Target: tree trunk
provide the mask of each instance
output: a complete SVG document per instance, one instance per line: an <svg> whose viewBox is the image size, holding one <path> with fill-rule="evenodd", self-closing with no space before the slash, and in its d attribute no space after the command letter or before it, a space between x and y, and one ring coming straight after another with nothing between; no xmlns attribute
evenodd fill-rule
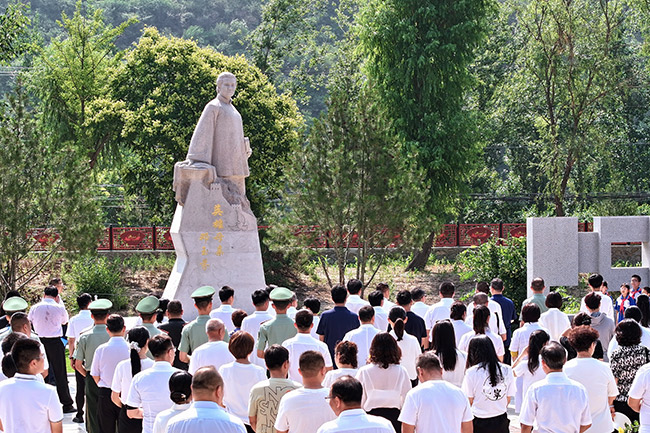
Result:
<svg viewBox="0 0 650 433"><path fill-rule="evenodd" d="M424 270L428 261L433 246L433 242L437 233L436 231L432 231L425 242L423 244L421 248L415 255L411 261L408 265L405 270L407 271L418 270Z"/></svg>

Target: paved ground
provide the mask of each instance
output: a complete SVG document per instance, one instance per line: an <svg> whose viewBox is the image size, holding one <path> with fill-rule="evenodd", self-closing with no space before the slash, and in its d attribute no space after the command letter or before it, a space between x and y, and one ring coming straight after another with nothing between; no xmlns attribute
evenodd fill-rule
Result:
<svg viewBox="0 0 650 433"><path fill-rule="evenodd" d="M72 423L72 419L75 414L67 414L64 416L63 427L63 433L86 433L85 424ZM514 403L509 406L508 414L510 419L510 433L520 433L520 428L518 418L514 411ZM76 390L76 386L74 374L68 374L68 378L71 395L74 397Z"/></svg>

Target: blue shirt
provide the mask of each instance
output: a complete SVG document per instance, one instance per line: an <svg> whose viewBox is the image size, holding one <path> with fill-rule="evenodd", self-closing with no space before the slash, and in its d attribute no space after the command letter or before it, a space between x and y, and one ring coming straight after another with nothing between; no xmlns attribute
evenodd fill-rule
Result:
<svg viewBox="0 0 650 433"><path fill-rule="evenodd" d="M511 340L511 334L512 336L511 328L512 322L517 320L516 309L513 301L506 297L501 294L496 294L491 297L491 300L495 301L501 306L503 319L506 330L507 338L504 342L505 347L509 347Z"/></svg>
<svg viewBox="0 0 650 433"><path fill-rule="evenodd" d="M359 327L360 323L357 315L343 306L336 306L332 309L321 313L320 319L316 333L324 336L324 341L328 347L333 360L335 358L335 345L342 340L346 333Z"/></svg>

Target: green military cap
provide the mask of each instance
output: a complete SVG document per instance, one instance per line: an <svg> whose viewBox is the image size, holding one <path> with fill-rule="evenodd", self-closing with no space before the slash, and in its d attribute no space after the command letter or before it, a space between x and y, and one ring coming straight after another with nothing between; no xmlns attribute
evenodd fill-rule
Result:
<svg viewBox="0 0 650 433"><path fill-rule="evenodd" d="M108 310L112 308L113 305L111 301L107 299L97 299L89 304L89 310L94 311Z"/></svg>
<svg viewBox="0 0 650 433"><path fill-rule="evenodd" d="M147 314L151 314L155 312L159 305L159 299L152 295L146 297L139 302L136 307L136 312Z"/></svg>
<svg viewBox="0 0 650 433"><path fill-rule="evenodd" d="M279 287L272 290L269 296L270 300L281 301L289 301L291 300L293 296L293 292L286 288L282 287Z"/></svg>
<svg viewBox="0 0 650 433"><path fill-rule="evenodd" d="M26 310L28 306L27 302L21 297L14 296L4 301L2 305L3 309L7 314Z"/></svg>
<svg viewBox="0 0 650 433"><path fill-rule="evenodd" d="M215 290L213 287L209 286L202 286L194 291L191 295L192 298L197 298L210 297L214 295L215 294Z"/></svg>

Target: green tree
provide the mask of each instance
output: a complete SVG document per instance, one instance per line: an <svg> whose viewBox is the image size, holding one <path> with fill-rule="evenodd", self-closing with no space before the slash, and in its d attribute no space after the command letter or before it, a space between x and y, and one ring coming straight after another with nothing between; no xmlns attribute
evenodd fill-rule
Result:
<svg viewBox="0 0 650 433"><path fill-rule="evenodd" d="M229 71L236 75L238 82L234 103L242 116L245 134L250 138L253 153L249 161L251 176L247 181L247 191L254 213L263 218L268 204L277 197L282 186L285 166L297 147L303 122L292 99L286 95L278 95L265 76L242 57L227 57L209 48L199 48L195 42L162 36L155 29L147 28L139 41L127 55L124 64L112 72L111 86L113 103L98 111L95 117L99 121L114 124L108 120L118 111L122 126L114 144L129 149L131 156L124 166L124 182L127 192L142 195L152 211L154 223L170 223L175 206L171 188L174 163L185 159L191 136L205 104L216 96L216 78L220 72Z"/></svg>
<svg viewBox="0 0 650 433"><path fill-rule="evenodd" d="M7 63L27 51L32 47L33 35L30 30L31 21L27 15L28 6L23 3L18 2L8 4L5 9L4 14L0 15L0 63Z"/></svg>
<svg viewBox="0 0 650 433"><path fill-rule="evenodd" d="M363 4L359 20L361 48L367 59L366 68L370 79L377 87L388 116L393 120L394 129L406 143L405 151L416 155L418 166L424 170L422 184L428 186L429 196L415 211L423 217L423 226L434 218L440 225L453 209L456 195L468 178L477 155L477 141L472 113L466 109L465 100L466 93L472 82L468 67L474 58L476 49L483 36L487 11L491 3L487 0L464 1L450 0L371 0ZM436 234L433 229L422 248L409 264L410 269L425 267Z"/></svg>
<svg viewBox="0 0 650 433"><path fill-rule="evenodd" d="M0 233L0 287L3 291L20 289L32 281L59 251L65 250L69 253L95 251L101 228L98 222L98 208L93 198L92 181L89 175L87 165L79 163L74 149L56 141L50 134L39 125L37 114L28 108L27 99L22 89L18 88L17 92L6 97L0 106L0 167L4 167L0 180ZM29 254L43 246L45 251L38 254ZM36 228L45 229L43 233L32 232Z"/></svg>

